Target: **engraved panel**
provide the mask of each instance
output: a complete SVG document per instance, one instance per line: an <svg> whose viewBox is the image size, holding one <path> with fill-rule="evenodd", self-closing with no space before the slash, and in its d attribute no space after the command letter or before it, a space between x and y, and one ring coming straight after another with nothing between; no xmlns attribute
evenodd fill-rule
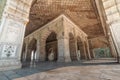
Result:
<svg viewBox="0 0 120 80"><path fill-rule="evenodd" d="M12 42L16 43L19 43L19 41L21 37L20 38L22 30L23 26L23 25L20 24L22 23L16 22L15 21L11 19L7 19L6 22L6 24L4 26L6 27L4 31L3 32L4 35L1 36L1 42L7 42L12 43L10 42L14 43Z"/></svg>
<svg viewBox="0 0 120 80"><path fill-rule="evenodd" d="M17 47L14 45L3 45L2 54L1 53L1 58L10 58L15 57L15 55Z"/></svg>

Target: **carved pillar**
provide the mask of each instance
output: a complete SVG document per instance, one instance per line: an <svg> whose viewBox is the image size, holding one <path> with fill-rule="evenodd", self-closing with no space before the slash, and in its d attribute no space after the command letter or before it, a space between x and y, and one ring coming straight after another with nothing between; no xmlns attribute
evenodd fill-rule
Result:
<svg viewBox="0 0 120 80"><path fill-rule="evenodd" d="M76 52L75 56L76 60L80 61L79 60L78 51L77 45L77 41L75 37L75 54Z"/></svg>
<svg viewBox="0 0 120 80"><path fill-rule="evenodd" d="M117 53L115 47L115 45L111 36L110 34L109 36L109 40L111 48L112 53L111 51L112 57L118 58L117 57Z"/></svg>
<svg viewBox="0 0 120 80"><path fill-rule="evenodd" d="M83 40L83 45L84 49L83 47L84 51L84 56L87 61L87 55L85 43Z"/></svg>
<svg viewBox="0 0 120 80"><path fill-rule="evenodd" d="M75 44L74 42L75 50L75 56L74 54L75 60L79 60L78 52L77 41L77 36L75 28L73 29L74 31L74 38Z"/></svg>
<svg viewBox="0 0 120 80"><path fill-rule="evenodd" d="M102 6L104 7L104 11L106 14L105 15L105 19L106 17L108 21L105 22L109 25L108 28L110 29L112 36L115 47L117 54L119 64L120 62L120 39L119 39L120 37L119 33L120 35L120 9L118 8L119 4L119 0L115 0L105 1L103 0L103 5L105 2L107 4L104 5ZM112 5L113 6L107 5L108 4L111 2L116 3ZM108 10L112 10L109 12L110 14L108 14L107 13ZM113 13L113 9L114 10L114 14L112 14L110 13ZM109 8L106 8L107 7ZM114 7L116 8L113 8Z"/></svg>
<svg viewBox="0 0 120 80"><path fill-rule="evenodd" d="M40 46L40 61L46 61L46 56L45 45L46 45L44 41L42 41L44 42L40 41L41 45Z"/></svg>
<svg viewBox="0 0 120 80"><path fill-rule="evenodd" d="M71 61L70 56L69 43L69 39L67 38L58 38L58 62L65 62L63 61L68 62L70 62Z"/></svg>
<svg viewBox="0 0 120 80"><path fill-rule="evenodd" d="M119 39L120 35L118 35L120 31L119 27L120 25L120 23L114 22L116 23L111 24L110 27L110 31L112 36L111 36L113 39L113 41L115 45L115 50L116 48L118 62L120 63L120 40ZM119 22L120 22L120 21L119 20Z"/></svg>
<svg viewBox="0 0 120 80"><path fill-rule="evenodd" d="M28 43L26 43L24 56L24 60L22 61L26 61L27 54L28 48Z"/></svg>
<svg viewBox="0 0 120 80"><path fill-rule="evenodd" d="M29 11L31 6L32 0L26 3L26 1L21 1L19 0L19 4L21 5L18 5L18 0L16 1L11 0L7 0L3 13L1 22L0 29L3 29L0 32L0 71L3 70L8 70L12 69L21 68L21 61L20 63L21 58L21 54L23 42L25 30L26 25L28 21ZM21 8L19 7L23 7L26 6L25 8ZM12 3L14 4L11 4Z"/></svg>
<svg viewBox="0 0 120 80"><path fill-rule="evenodd" d="M86 45L88 57L88 59L91 59L91 56L89 47L89 43L87 39L86 40Z"/></svg>
<svg viewBox="0 0 120 80"><path fill-rule="evenodd" d="M85 54L86 52L84 50L84 45L83 41L81 41L77 43L78 45L78 51L79 49L78 54L78 60L86 59L85 58Z"/></svg>
<svg viewBox="0 0 120 80"><path fill-rule="evenodd" d="M32 51L31 49L27 47L27 52L26 57L26 61L31 61L31 57Z"/></svg>
<svg viewBox="0 0 120 80"><path fill-rule="evenodd" d="M39 61L40 59L40 38L38 38L37 41L37 46L36 57L36 61Z"/></svg>

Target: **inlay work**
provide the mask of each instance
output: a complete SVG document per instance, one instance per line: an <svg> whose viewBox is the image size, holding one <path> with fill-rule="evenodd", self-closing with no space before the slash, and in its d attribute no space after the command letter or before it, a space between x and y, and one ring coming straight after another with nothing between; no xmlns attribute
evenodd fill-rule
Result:
<svg viewBox="0 0 120 80"><path fill-rule="evenodd" d="M17 47L12 45L5 45L4 44L2 53L1 57L4 58L14 58L15 56L16 51Z"/></svg>

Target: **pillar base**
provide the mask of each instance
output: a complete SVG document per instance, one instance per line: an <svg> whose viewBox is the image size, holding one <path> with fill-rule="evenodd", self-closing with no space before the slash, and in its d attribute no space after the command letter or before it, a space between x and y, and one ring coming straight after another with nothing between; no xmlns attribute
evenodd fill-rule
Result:
<svg viewBox="0 0 120 80"><path fill-rule="evenodd" d="M58 61L56 62L71 62L71 61L70 57L59 57Z"/></svg>
<svg viewBox="0 0 120 80"><path fill-rule="evenodd" d="M56 61L59 62L65 62L64 57L58 57L60 58Z"/></svg>
<svg viewBox="0 0 120 80"><path fill-rule="evenodd" d="M40 55L38 60L41 61L46 61L46 57L45 53L41 53L38 55Z"/></svg>
<svg viewBox="0 0 120 80"><path fill-rule="evenodd" d="M0 60L0 71L10 70L17 69L21 68L22 65L20 61L18 60Z"/></svg>
<svg viewBox="0 0 120 80"><path fill-rule="evenodd" d="M117 57L117 62L120 63L120 57Z"/></svg>
<svg viewBox="0 0 120 80"><path fill-rule="evenodd" d="M66 56L68 57L65 57L65 62L71 62L71 60L70 56Z"/></svg>

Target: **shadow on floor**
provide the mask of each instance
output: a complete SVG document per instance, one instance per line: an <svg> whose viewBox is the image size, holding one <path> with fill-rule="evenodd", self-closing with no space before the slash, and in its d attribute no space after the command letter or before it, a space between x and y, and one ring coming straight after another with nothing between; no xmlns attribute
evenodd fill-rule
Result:
<svg viewBox="0 0 120 80"><path fill-rule="evenodd" d="M69 66L86 66L90 65L88 66L99 65L114 65L112 64L117 65L119 64L115 61L111 62L97 63L93 63L85 61L78 61L80 62L77 61L75 62L71 62L67 63L63 62L39 62L31 63L25 62L23 63L23 67L20 69L13 70L5 71L0 72L0 80L13 80L14 79L23 77L37 73L43 72L46 71L55 69Z"/></svg>

